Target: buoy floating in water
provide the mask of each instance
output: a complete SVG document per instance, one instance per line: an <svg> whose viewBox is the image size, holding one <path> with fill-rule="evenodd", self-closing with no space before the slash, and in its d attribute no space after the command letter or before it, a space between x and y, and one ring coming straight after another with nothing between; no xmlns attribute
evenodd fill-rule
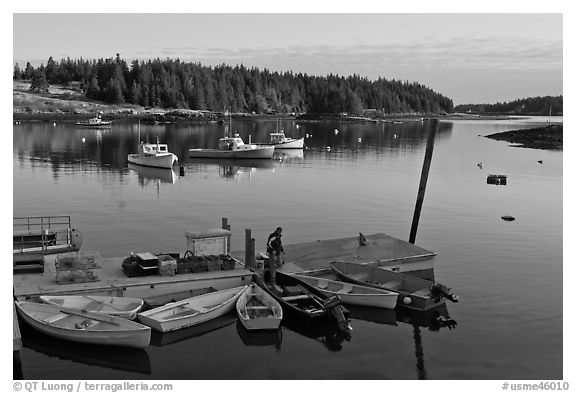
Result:
<svg viewBox="0 0 576 393"><path fill-rule="evenodd" d="M358 139L358 142L362 142L362 138L360 136Z"/></svg>
<svg viewBox="0 0 576 393"><path fill-rule="evenodd" d="M509 215L505 215L501 217L502 220L507 221L514 221L515 219L515 217Z"/></svg>
<svg viewBox="0 0 576 393"><path fill-rule="evenodd" d="M538 160L537 162L541 164L543 163L543 160Z"/></svg>
<svg viewBox="0 0 576 393"><path fill-rule="evenodd" d="M81 139L82 143L85 143L86 139L84 137Z"/></svg>
<svg viewBox="0 0 576 393"><path fill-rule="evenodd" d="M334 133L336 136L339 132L339 130L338 129L334 129Z"/></svg>
<svg viewBox="0 0 576 393"><path fill-rule="evenodd" d="M326 148L327 151L330 151L331 149L330 145L329 147L328 145Z"/></svg>

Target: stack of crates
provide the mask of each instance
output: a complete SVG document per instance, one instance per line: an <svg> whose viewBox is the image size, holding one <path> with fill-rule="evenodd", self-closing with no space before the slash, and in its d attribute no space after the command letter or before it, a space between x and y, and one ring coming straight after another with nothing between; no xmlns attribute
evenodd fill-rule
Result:
<svg viewBox="0 0 576 393"><path fill-rule="evenodd" d="M163 254L157 255L158 263L158 271L159 275L164 276L172 276L176 274L177 268L177 261L169 255Z"/></svg>

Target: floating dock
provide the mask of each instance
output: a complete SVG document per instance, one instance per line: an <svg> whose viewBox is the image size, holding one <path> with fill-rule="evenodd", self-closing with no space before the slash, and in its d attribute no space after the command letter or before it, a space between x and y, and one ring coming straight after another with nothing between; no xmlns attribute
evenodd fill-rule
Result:
<svg viewBox="0 0 576 393"><path fill-rule="evenodd" d="M282 245L285 251L284 258L285 264L278 270L290 273L309 271L330 271L329 265L330 261L340 261L374 265L428 279L433 279L434 258L436 253L407 242L382 233L366 235L366 245L360 245L357 237L350 237L337 239L319 240L303 243ZM239 260L243 257L242 252L232 252L232 256Z"/></svg>
<svg viewBox="0 0 576 393"><path fill-rule="evenodd" d="M121 266L124 258L120 257L104 258L95 258L100 268L97 273L98 277L97 281L57 284L56 255L46 255L44 261L44 273L31 273L17 274L13 276L14 294L18 299L26 299L35 298L41 295L70 294L95 294L111 296L122 296L140 298L165 295L176 292L211 287L217 290L248 284L251 280L252 272L237 264L237 268L233 270L222 270L197 273L178 274L171 276L162 276L158 275L141 277L128 277L124 274Z"/></svg>

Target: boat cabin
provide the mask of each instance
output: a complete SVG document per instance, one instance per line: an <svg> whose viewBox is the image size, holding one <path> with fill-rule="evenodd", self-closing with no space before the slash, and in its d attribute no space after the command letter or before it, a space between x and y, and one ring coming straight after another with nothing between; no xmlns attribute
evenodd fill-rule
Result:
<svg viewBox="0 0 576 393"><path fill-rule="evenodd" d="M241 139L237 133L234 137L226 137L219 139L218 146L219 150L239 150L247 148L247 145L245 145L242 139L242 137Z"/></svg>
<svg viewBox="0 0 576 393"><path fill-rule="evenodd" d="M168 149L167 144L157 144L159 143L151 144L141 142L140 147L142 153L145 154L153 154L164 153L168 153Z"/></svg>
<svg viewBox="0 0 576 393"><path fill-rule="evenodd" d="M281 132L271 133L270 134L270 143L281 143L285 141L286 139L284 132L285 131L279 131Z"/></svg>

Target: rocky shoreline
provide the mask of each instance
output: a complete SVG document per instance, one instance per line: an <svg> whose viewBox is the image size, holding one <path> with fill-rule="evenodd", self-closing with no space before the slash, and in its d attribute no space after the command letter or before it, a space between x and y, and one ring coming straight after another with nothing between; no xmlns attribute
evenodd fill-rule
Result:
<svg viewBox="0 0 576 393"><path fill-rule="evenodd" d="M496 140L506 141L514 144L515 146L528 148L548 150L563 150L563 124L554 124L541 127L526 129L509 131L487 135L485 137Z"/></svg>

